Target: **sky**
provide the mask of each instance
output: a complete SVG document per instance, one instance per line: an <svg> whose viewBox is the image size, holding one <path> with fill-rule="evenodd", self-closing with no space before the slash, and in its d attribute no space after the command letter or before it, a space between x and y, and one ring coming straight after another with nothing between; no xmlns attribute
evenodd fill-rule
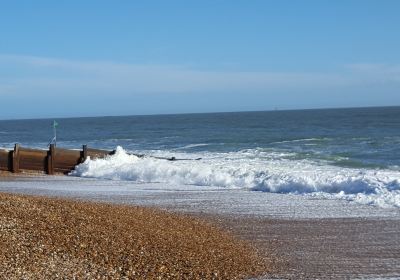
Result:
<svg viewBox="0 0 400 280"><path fill-rule="evenodd" d="M289 109L378 106L400 105L400 1L394 0L306 0L300 1L268 0L136 1L74 1L14 1L0 0L0 119L184 113Z"/></svg>

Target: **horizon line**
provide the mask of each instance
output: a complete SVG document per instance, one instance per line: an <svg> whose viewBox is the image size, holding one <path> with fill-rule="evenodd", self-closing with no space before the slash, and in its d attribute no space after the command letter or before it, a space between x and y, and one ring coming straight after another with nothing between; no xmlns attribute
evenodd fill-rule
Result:
<svg viewBox="0 0 400 280"><path fill-rule="evenodd" d="M277 106L275 109L259 110L250 110L228 111L223 111L201 112L195 112L173 113L156 113L152 114L120 115L103 115L81 116L48 117L28 118L12 118L0 119L0 121L13 121L36 120L51 120L58 119L56 120L65 119L71 119L94 118L103 118L122 117L161 116L187 115L215 114L238 113L245 113L268 112L276 112L299 111L326 110L338 110L361 109L384 108L391 108L400 107L400 105L390 105L374 106L362 106L340 107L323 107L309 108L287 109L280 109Z"/></svg>

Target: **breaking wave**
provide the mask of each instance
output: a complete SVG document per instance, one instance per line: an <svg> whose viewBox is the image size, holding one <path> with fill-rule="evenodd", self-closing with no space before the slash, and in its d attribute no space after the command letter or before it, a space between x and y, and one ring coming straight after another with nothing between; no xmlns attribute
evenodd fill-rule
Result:
<svg viewBox="0 0 400 280"><path fill-rule="evenodd" d="M381 207L400 207L400 171L387 169L381 170L354 168L343 168L309 160L289 160L282 154L270 152L261 152L256 149L230 153L181 154L186 157L194 155L194 157L200 156L204 159L198 160L183 160L171 161L149 157L140 158L129 154L119 146L115 154L103 159L88 159L77 167L70 175L77 176L116 180L127 180L139 183L166 183L178 185L189 185L208 186L224 188L239 188L266 192L302 194L326 198L338 198Z"/></svg>

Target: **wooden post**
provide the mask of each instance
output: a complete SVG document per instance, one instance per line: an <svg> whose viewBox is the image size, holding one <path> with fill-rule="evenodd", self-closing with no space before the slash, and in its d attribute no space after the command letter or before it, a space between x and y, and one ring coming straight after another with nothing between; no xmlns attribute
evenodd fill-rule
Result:
<svg viewBox="0 0 400 280"><path fill-rule="evenodd" d="M13 170L13 156L14 152L13 151L9 151L8 159L8 163L7 168L8 166L8 171L12 172Z"/></svg>
<svg viewBox="0 0 400 280"><path fill-rule="evenodd" d="M88 155L87 154L87 145L83 145L82 148L82 152L81 163L82 163L86 160Z"/></svg>
<svg viewBox="0 0 400 280"><path fill-rule="evenodd" d="M19 171L19 148L20 148L19 144L15 144L13 153L12 162L12 172L14 173L18 173Z"/></svg>
<svg viewBox="0 0 400 280"><path fill-rule="evenodd" d="M54 175L54 170L55 152L55 146L54 144L50 144L50 146L47 159L47 173L50 175Z"/></svg>

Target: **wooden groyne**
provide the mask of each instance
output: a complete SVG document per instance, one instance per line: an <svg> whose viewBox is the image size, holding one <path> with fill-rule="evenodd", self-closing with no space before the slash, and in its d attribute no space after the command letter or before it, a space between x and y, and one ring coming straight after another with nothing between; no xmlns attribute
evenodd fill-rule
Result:
<svg viewBox="0 0 400 280"><path fill-rule="evenodd" d="M25 172L23 171L45 173L51 175L58 173L66 174L74 170L75 166L85 161L87 157L96 158L101 158L115 153L115 151L111 151L88 148L87 145L83 145L82 150L76 150L60 148L57 147L53 144L50 145L48 150L36 149L22 147L18 144L15 144L14 149L10 151L8 150L0 149L0 170L14 172L12 173Z"/></svg>

